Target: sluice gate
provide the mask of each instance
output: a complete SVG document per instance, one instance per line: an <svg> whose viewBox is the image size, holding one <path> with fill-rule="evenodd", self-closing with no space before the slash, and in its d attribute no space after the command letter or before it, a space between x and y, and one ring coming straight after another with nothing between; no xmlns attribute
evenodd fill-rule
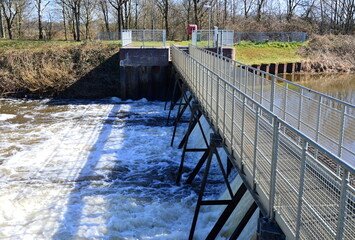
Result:
<svg viewBox="0 0 355 240"><path fill-rule="evenodd" d="M225 209L208 236L208 240L215 238L238 203L238 199L248 190L255 201L238 225L230 238L235 239L258 207L261 214L258 226L258 235L260 239L341 239L352 239L355 234L355 211L354 168L352 164L354 152L351 146L355 129L354 106L304 88L258 70L196 47L190 46L188 54L172 46L172 61L178 81L175 83L182 93L181 102L171 102L179 106L175 126L180 121L184 111L188 108L191 112L188 130L180 145L183 151L177 182L180 180L186 152L201 151L203 155L186 182L191 182L205 164L205 169L190 235L192 240L201 205L226 205ZM203 194L213 154L215 155L230 196L230 200L203 200ZM203 114L215 132L209 138L204 135L205 149L190 149L186 147L192 127L200 127L199 119ZM228 174L233 165L244 182L239 189L232 189L228 181ZM223 148L228 156L228 164L223 165L216 148ZM331 129L326 129L324 121L331 121ZM316 110L310 115L304 111L308 108ZM276 100L277 95L283 96L282 100Z"/></svg>

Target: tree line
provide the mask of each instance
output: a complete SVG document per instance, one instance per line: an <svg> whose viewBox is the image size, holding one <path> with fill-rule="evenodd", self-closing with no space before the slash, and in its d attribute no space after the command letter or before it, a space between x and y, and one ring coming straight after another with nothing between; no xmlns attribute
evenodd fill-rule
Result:
<svg viewBox="0 0 355 240"><path fill-rule="evenodd" d="M330 33L337 34L353 34L355 27L354 21L355 5L355 0L0 0L0 38L19 39L44 39L85 40L95 39L98 32L119 32L123 29L166 29L168 39L175 40L187 39L186 28L188 24L197 24L199 29L208 29L209 25L218 27L222 29L232 29L238 31L305 31L322 34Z"/></svg>

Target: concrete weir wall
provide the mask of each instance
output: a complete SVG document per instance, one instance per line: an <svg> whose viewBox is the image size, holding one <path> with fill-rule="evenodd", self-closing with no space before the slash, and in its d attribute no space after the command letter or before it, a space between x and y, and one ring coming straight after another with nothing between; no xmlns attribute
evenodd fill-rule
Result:
<svg viewBox="0 0 355 240"><path fill-rule="evenodd" d="M137 99L146 98L149 100L166 100L168 97L168 87L173 78L170 77L171 70L171 66L169 63L169 48L122 48L120 51L120 79L119 83L120 95L121 99L131 99L135 100Z"/></svg>

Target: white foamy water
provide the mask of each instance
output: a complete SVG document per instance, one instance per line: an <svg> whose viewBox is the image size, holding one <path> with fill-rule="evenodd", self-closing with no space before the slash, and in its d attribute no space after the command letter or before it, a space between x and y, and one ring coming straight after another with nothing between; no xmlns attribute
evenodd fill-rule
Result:
<svg viewBox="0 0 355 240"><path fill-rule="evenodd" d="M167 111L162 110L165 103L141 101L122 102L118 99L95 101L54 101L48 100L34 101L6 100L2 99L0 107L0 114L12 115L1 122L0 129L0 207L0 239L187 239L194 213L198 187L187 185L175 186L176 174L180 162L181 150L169 146L173 128L166 125ZM205 225L218 217L218 211L214 212L201 212L195 239L203 239L209 227ZM210 197L219 194L217 190L223 192L224 184L210 189ZM186 128L178 128L177 139L181 139ZM185 166L193 168L197 161L192 161ZM187 156L191 161L194 156Z"/></svg>

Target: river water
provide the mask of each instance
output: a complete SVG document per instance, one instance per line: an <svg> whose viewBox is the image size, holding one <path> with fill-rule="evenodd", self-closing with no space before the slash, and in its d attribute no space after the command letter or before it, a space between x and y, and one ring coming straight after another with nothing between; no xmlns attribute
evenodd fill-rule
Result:
<svg viewBox="0 0 355 240"><path fill-rule="evenodd" d="M280 74L279 76L281 77L319 92L324 93L333 97L347 102L355 105L355 74Z"/></svg>
<svg viewBox="0 0 355 240"><path fill-rule="evenodd" d="M181 152L176 146L169 147L173 128L166 125L168 111L164 111L164 102L133 101L124 101L115 98L95 101L69 100L22 100L0 99L0 195L0 239L187 239L193 217L199 184L176 186L176 173L180 162ZM200 213L195 236L199 239L203 239L221 212L217 209ZM211 174L212 179L216 178L215 183L208 188L205 197L216 199L226 188L218 181L219 172L213 167ZM191 154L187 158L186 169L193 169L199 157ZM182 138L187 126L178 128L177 141ZM255 224L245 233L248 237L255 232ZM188 176L184 173L183 180Z"/></svg>
<svg viewBox="0 0 355 240"><path fill-rule="evenodd" d="M164 110L164 102L134 101L122 101L116 98L93 101L79 100L26 100L0 99L0 239L187 239L193 217L199 184L177 186L175 182L176 172L180 163L181 151L176 146L169 147L173 128L165 125L168 112ZM354 104L355 79L344 77L338 81L331 77L326 80L305 78L298 83ZM201 212L196 230L196 239L204 239L207 233L220 214L221 209L213 208ZM211 178L216 179L214 184L208 185L206 198L216 199L224 191L225 186L217 180L220 172L215 165L211 173ZM241 235L240 239L249 239L255 232L256 225L254 220ZM200 155L187 154L186 170L194 167ZM186 126L178 128L177 141L183 136ZM221 236L230 230L225 228ZM182 178L186 179L187 173Z"/></svg>

